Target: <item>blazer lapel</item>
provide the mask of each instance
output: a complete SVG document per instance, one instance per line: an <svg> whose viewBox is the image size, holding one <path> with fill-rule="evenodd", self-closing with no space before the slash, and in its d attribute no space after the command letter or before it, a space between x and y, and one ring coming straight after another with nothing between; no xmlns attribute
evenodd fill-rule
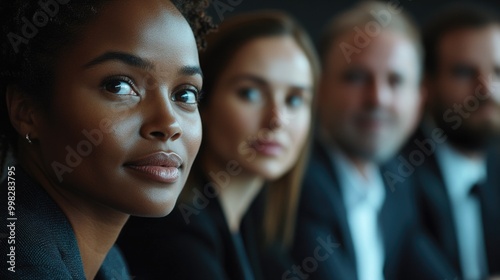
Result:
<svg viewBox="0 0 500 280"><path fill-rule="evenodd" d="M419 177L420 191L422 191L421 201L419 206L423 208L421 212L425 226L433 237L436 238L438 243L442 245L442 250L453 265L456 270L461 272L461 267L459 257L458 243L456 235L454 218L451 211L451 205L444 181L435 157L434 154L427 159L426 165L420 167L417 171L422 173Z"/></svg>
<svg viewBox="0 0 500 280"><path fill-rule="evenodd" d="M481 203L483 229L486 253L488 262L488 267L490 275L496 275L500 273L500 177L499 173L500 167L500 157L498 153L489 153L487 164L488 171L488 179L485 185L480 185L479 195Z"/></svg>
<svg viewBox="0 0 500 280"><path fill-rule="evenodd" d="M340 240L339 240L343 247L345 247L346 254L352 264L354 269L356 270L356 261L354 247L349 227L345 205L339 184L334 164L328 155L328 151L323 147L321 143L316 142L314 153L313 161L310 167L318 174L317 178L318 182L321 186L327 186L332 189L325 192L328 197L329 205L332 207L331 211L332 217L332 229L335 234Z"/></svg>
<svg viewBox="0 0 500 280"><path fill-rule="evenodd" d="M385 200L379 214L379 222L382 235L385 254L384 274L386 279L395 279L398 266L398 260L402 257L397 253L401 251L405 236L405 231L408 229L406 225L412 223L414 219L411 213L413 209L408 209L413 207L408 200L406 193L409 187L407 182L402 182L404 184L392 191L390 187L390 182L386 181L390 178L384 176L386 171L394 172L398 171L396 170L393 163L388 163L381 168L381 172L384 179L386 194Z"/></svg>

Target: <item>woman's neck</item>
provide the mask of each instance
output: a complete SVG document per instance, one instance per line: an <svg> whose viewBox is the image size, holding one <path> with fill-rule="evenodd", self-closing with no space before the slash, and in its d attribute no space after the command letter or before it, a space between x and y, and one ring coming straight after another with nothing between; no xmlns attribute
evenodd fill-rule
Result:
<svg viewBox="0 0 500 280"><path fill-rule="evenodd" d="M222 206L230 231L234 233L239 232L241 221L250 206L262 188L264 181L260 178L245 178L241 180L235 180L229 187L222 190L219 197L219 200Z"/></svg>
<svg viewBox="0 0 500 280"><path fill-rule="evenodd" d="M239 232L241 221L252 203L262 188L265 181L262 177L247 173L243 169L241 172L233 173L229 178L225 185L221 187L218 198L221 205L230 230L233 233ZM203 170L205 174L218 174L225 171L227 164L218 162L213 156L205 156L203 157L202 164Z"/></svg>
<svg viewBox="0 0 500 280"><path fill-rule="evenodd" d="M107 254L115 242L129 215L115 210L103 205L89 200L59 186L53 182L46 176L41 168L34 161L23 161L19 160L27 172L42 186L61 209L72 226L78 245L84 271L87 279L94 279L102 264Z"/></svg>
<svg viewBox="0 0 500 280"><path fill-rule="evenodd" d="M127 220L129 216L122 213L105 213L102 211L96 211L92 213L85 211L80 212L73 207L73 209L64 210L74 229L80 252L86 277L92 279L94 278L101 267L109 251L116 241L120 232Z"/></svg>

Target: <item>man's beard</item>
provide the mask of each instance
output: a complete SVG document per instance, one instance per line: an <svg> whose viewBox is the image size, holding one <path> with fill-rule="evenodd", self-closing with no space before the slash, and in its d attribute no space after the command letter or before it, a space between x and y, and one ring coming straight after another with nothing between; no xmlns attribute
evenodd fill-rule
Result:
<svg viewBox="0 0 500 280"><path fill-rule="evenodd" d="M437 126L443 130L447 136L447 140L453 145L466 151L477 152L484 151L490 144L500 133L499 129L492 124L486 121L478 125L472 125L468 120L468 118L464 118L457 114L455 115L461 118L461 124L457 127L453 127L457 124L453 122L447 122L443 116L445 111L450 109L440 105L434 108L432 112L433 118ZM469 112L472 115L476 112Z"/></svg>

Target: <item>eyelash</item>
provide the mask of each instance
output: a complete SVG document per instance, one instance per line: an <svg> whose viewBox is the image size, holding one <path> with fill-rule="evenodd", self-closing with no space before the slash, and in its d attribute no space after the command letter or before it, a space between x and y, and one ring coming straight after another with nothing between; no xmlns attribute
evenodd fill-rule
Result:
<svg viewBox="0 0 500 280"><path fill-rule="evenodd" d="M106 87L112 82L123 82L129 85L131 90L134 94L135 95L139 95L139 91L138 91L135 83L132 79L127 76L122 75L118 75L116 76L109 77L105 79L104 79L100 86L102 89L108 92L114 93L107 88ZM120 95L122 94L115 93L113 94Z"/></svg>
<svg viewBox="0 0 500 280"><path fill-rule="evenodd" d="M127 95L140 96L140 92L138 89L134 80L124 75L118 75L110 77L103 80L100 86L104 91L111 93L118 96L125 96ZM189 110L193 110L193 108L197 108L199 102L200 96L200 90L195 86L190 84L186 84L176 88L170 95L171 101L176 103L185 109ZM113 82L126 83L130 88L130 93L121 94L116 92L112 89L108 88ZM187 91L193 94L195 100L193 101L188 97L188 101L181 100L181 98L185 97ZM115 89L120 85L115 85Z"/></svg>
<svg viewBox="0 0 500 280"><path fill-rule="evenodd" d="M190 85L185 85L178 88L173 91L171 96L171 100L175 102L179 102L181 103L189 106L198 104L200 99L200 91L197 87ZM193 102L187 102L179 101L175 99L180 92L190 92L194 94L195 101Z"/></svg>

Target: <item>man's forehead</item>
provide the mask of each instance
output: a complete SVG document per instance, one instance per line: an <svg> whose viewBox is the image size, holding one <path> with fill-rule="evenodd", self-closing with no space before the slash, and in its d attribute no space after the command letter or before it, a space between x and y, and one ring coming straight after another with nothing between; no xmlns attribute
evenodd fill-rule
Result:
<svg viewBox="0 0 500 280"><path fill-rule="evenodd" d="M341 65L345 64L371 62L385 64L392 60L400 61L405 60L407 64L418 56L417 46L410 39L400 33L389 31L385 31L377 36L368 39L364 41L361 37L357 37L355 32L349 32L342 35L331 45L329 54L325 63Z"/></svg>
<svg viewBox="0 0 500 280"><path fill-rule="evenodd" d="M474 58L484 58L490 55L500 54L500 26L495 25L479 28L465 28L452 31L444 35L439 42L439 55L452 57L456 56L461 57L459 56Z"/></svg>
<svg viewBox="0 0 500 280"><path fill-rule="evenodd" d="M394 40L391 42L383 41L384 38L379 38L379 40L372 42L372 46L370 46L360 52L350 56L350 61L346 60L341 50L338 50L333 54L329 56L328 63L328 68L340 70L361 70L370 72L374 72L382 74L387 73L398 73L402 75L421 69L416 50L409 40Z"/></svg>

